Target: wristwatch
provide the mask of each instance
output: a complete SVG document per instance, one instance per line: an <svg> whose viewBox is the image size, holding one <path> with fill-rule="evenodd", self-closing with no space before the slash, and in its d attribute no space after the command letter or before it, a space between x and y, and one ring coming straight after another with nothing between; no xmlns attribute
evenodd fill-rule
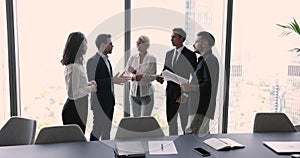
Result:
<svg viewBox="0 0 300 158"><path fill-rule="evenodd" d="M183 94L187 99L189 96L187 93L183 93Z"/></svg>

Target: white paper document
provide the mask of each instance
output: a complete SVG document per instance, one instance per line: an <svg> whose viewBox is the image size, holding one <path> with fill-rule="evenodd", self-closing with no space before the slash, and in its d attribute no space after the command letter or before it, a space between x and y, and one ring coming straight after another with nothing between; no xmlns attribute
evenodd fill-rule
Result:
<svg viewBox="0 0 300 158"><path fill-rule="evenodd" d="M149 154L152 155L157 155L174 154L178 154L176 147L173 141L150 141L148 142L149 150Z"/></svg>
<svg viewBox="0 0 300 158"><path fill-rule="evenodd" d="M138 156L145 156L145 152L144 150L141 142L136 141L134 142L117 142L116 145L115 149L115 153L117 157Z"/></svg>
<svg viewBox="0 0 300 158"><path fill-rule="evenodd" d="M180 85L180 84L187 83L188 83L188 80L176 74L175 74L168 70L164 70L162 73L162 75L164 79L164 80L168 81L172 81Z"/></svg>

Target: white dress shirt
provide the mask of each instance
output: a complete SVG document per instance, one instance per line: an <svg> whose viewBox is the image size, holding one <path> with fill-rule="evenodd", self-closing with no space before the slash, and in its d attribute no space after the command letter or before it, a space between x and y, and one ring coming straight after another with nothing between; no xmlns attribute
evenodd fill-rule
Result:
<svg viewBox="0 0 300 158"><path fill-rule="evenodd" d="M65 77L65 81L66 85L68 98L73 100L81 98L87 95L92 91L92 86L88 86L87 74L83 65L79 63L75 63L67 65L66 65L64 73Z"/></svg>
<svg viewBox="0 0 300 158"><path fill-rule="evenodd" d="M147 53L144 58L143 63L140 63L140 58L139 54L132 55L129 59L125 68L126 74L130 74L130 72L128 72L128 67L130 66L134 68L137 72L136 75L143 75L143 78L139 81L131 81L131 84L130 95L136 97L137 95L137 89L138 85L140 88L140 97L147 96L154 93L154 88L151 83L151 82L155 80L156 70L157 65L156 64L156 58L148 53Z"/></svg>

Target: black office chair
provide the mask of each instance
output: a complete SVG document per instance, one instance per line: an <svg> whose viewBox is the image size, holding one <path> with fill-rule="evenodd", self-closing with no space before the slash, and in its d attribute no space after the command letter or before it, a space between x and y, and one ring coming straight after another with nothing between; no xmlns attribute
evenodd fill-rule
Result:
<svg viewBox="0 0 300 158"><path fill-rule="evenodd" d="M118 127L116 134L115 139L125 139L136 138L155 137L164 136L164 134L159 124L155 118L150 116L146 117L126 117L121 120Z"/></svg>
<svg viewBox="0 0 300 158"><path fill-rule="evenodd" d="M33 143L35 137L36 129L36 121L34 120L21 117L14 116L10 118L2 128L0 131L0 146L4 146L23 145L28 145Z"/></svg>
<svg viewBox="0 0 300 158"><path fill-rule="evenodd" d="M283 113L257 113L255 117L254 124L253 132L255 133L274 132L297 132L297 131L292 123L287 116Z"/></svg>
<svg viewBox="0 0 300 158"><path fill-rule="evenodd" d="M300 125L295 125L296 130L299 132L300 132Z"/></svg>
<svg viewBox="0 0 300 158"><path fill-rule="evenodd" d="M86 142L87 141L82 131L78 125L74 124L68 124L70 125L57 126L53 126L42 128L38 135L36 139L35 144L46 144L55 143L74 142L82 141Z"/></svg>

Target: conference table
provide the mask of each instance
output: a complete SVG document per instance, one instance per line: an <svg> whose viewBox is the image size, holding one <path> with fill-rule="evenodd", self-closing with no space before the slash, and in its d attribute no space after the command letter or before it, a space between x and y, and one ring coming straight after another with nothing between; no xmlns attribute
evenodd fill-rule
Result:
<svg viewBox="0 0 300 158"><path fill-rule="evenodd" d="M228 134L209 134L201 136L197 135L190 135L170 136L150 138L142 138L126 140L111 140L107 141L85 142L80 142L58 143L54 144L32 145L10 146L4 147L0 147L0 158L115 158L113 150L116 142L121 141L138 141L142 142L143 146L146 151L148 150L148 141L174 141L178 154L170 155L149 155L149 152L146 153L146 157L161 158L177 157L184 158L192 158L203 157L193 151L193 148L200 146L212 154L206 158L290 158L290 155L279 155L263 145L262 141L300 141L300 132L294 132L290 133L262 133ZM202 142L205 140L212 137L217 138L229 138L242 144L245 145L245 148L225 151L217 151Z"/></svg>

